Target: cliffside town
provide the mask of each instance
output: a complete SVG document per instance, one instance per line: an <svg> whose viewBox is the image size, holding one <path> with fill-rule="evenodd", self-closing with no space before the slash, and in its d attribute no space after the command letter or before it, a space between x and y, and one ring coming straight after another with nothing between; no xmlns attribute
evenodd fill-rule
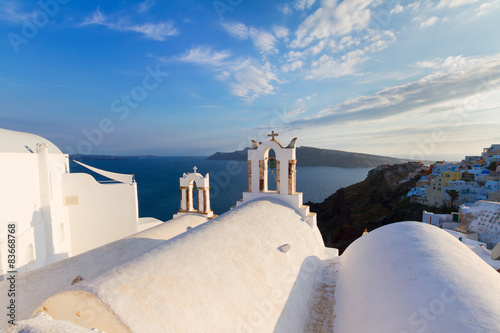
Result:
<svg viewBox="0 0 500 333"><path fill-rule="evenodd" d="M500 144L493 144L490 148L485 148L480 156L466 156L460 163L451 163L443 161L434 163L428 167L412 189L407 194L411 201L431 206L442 206L457 207L464 204L469 205L481 200L496 201L500 201Z"/></svg>
<svg viewBox="0 0 500 333"><path fill-rule="evenodd" d="M440 225L447 221L454 221L452 212L458 210L454 207L462 206L460 211L465 214L469 206L480 200L500 202L500 144L485 148L481 156L466 156L460 163L437 162L429 166L417 162L389 165L382 165L372 170L364 181L339 190L321 203L308 203L313 211L318 213L318 226L323 236L326 245L338 248L341 253L350 244L362 235L365 230L370 231L384 225L400 221L420 221L428 215L434 215L433 219L439 220L436 225Z"/></svg>

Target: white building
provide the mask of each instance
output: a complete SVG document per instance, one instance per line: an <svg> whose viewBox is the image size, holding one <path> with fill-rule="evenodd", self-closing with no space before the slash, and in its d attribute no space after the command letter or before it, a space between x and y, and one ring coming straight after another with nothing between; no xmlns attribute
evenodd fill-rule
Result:
<svg viewBox="0 0 500 333"><path fill-rule="evenodd" d="M163 234L161 225L139 235L129 247L123 240L70 259L21 276L19 280L19 304L26 308L19 309L19 320L36 317L19 323L11 332L21 332L21 328L59 327L68 321L80 329L96 328L108 332L316 332L408 332L500 332L500 275L464 244L443 230L422 223L410 222L395 223L377 229L356 240L340 257L328 252L318 240L313 229L291 208L264 198L245 204L176 237L164 240L149 237ZM119 249L133 248L122 259ZM72 280L80 274L84 279L70 286ZM6 292L7 284L0 282L0 292ZM186 215L179 218L201 218L200 216Z"/></svg>
<svg viewBox="0 0 500 333"><path fill-rule="evenodd" d="M432 174L438 176L443 172L452 171L456 171L457 169L457 165L454 163L448 162L442 161L444 162L438 162L433 165L433 170Z"/></svg>
<svg viewBox="0 0 500 333"><path fill-rule="evenodd" d="M54 144L44 138L31 134L0 129L0 174L4 175L0 181L0 280L7 271L14 271L7 262L8 238L7 225L15 225L16 249L16 272L22 273L86 251L132 234L159 223L159 221L142 225L138 217L137 186L132 175L121 175L93 169L121 182L112 184L101 184L88 174L78 173L74 174L70 173L68 155L63 154Z"/></svg>
<svg viewBox="0 0 500 333"><path fill-rule="evenodd" d="M92 328L112 332L334 332L340 333L361 332L500 332L500 275L466 246L445 231L419 222L404 222L387 225L366 234L351 244L340 257L336 249L326 248L312 215L298 202L301 197L295 190L295 139L286 148L273 141L254 145L249 155L249 189L235 208L209 221L200 214L187 214L138 234L20 276L17 282L19 323L7 330L13 333L44 328L49 331L71 324L71 331L88 332ZM276 190L271 192L264 181L269 148L276 151L276 166L280 173ZM8 281L1 281L0 294L5 295L9 287ZM5 308L8 298L0 298L0 307Z"/></svg>
<svg viewBox="0 0 500 333"><path fill-rule="evenodd" d="M460 197L456 200L456 204L471 204L479 200L485 200L488 196L489 190L484 187L482 187L476 182L469 182L459 180L461 181L449 181L447 186L444 187L444 194L446 199L450 201L450 198L446 191L454 190L458 192Z"/></svg>
<svg viewBox="0 0 500 333"><path fill-rule="evenodd" d="M475 180L478 181L483 182L485 181L485 177L488 177L490 175L490 171L486 169L485 169L480 172L481 173L475 174Z"/></svg>
<svg viewBox="0 0 500 333"><path fill-rule="evenodd" d="M426 197L425 188L426 187L414 187L416 188L412 188L407 194L407 197L419 197L424 198Z"/></svg>
<svg viewBox="0 0 500 333"><path fill-rule="evenodd" d="M500 154L496 154L498 155L494 155L485 157L485 162L488 167L491 164L489 163L496 162L496 163L500 162Z"/></svg>
<svg viewBox="0 0 500 333"><path fill-rule="evenodd" d="M488 148L484 148L482 153L481 156L484 157L496 155L500 155L500 144L493 144Z"/></svg>
<svg viewBox="0 0 500 333"><path fill-rule="evenodd" d="M480 241L487 243L491 248L500 242L500 203L496 202L480 201L472 205L463 218L460 225L457 229L457 231L466 232L472 231L478 233Z"/></svg>
<svg viewBox="0 0 500 333"><path fill-rule="evenodd" d="M487 181L485 184L485 188L493 192L496 192L500 190L500 182L496 181Z"/></svg>

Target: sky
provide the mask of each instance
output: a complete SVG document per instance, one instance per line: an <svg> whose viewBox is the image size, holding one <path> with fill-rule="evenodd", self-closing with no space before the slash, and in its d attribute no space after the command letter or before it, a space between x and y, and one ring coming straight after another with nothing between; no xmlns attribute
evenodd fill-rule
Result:
<svg viewBox="0 0 500 333"><path fill-rule="evenodd" d="M0 128L39 134L53 142L65 153L124 155L210 155L218 151L232 151L249 146L251 140L264 141L272 130L279 133L277 140L286 145L296 136L299 145L392 156L426 159L436 155L479 155L482 149L500 141L500 0L424 0L420 1L330 0L262 1L258 0L172 1L100 1L52 0L30 1L3 0L0 9Z"/></svg>

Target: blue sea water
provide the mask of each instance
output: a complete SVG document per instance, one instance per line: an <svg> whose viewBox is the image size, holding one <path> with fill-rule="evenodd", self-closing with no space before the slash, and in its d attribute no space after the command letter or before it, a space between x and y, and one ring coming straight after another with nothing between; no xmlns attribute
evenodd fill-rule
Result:
<svg viewBox="0 0 500 333"><path fill-rule="evenodd" d="M197 166L197 172L203 174L210 173L210 185L211 207L215 214L219 215L227 211L242 198L242 192L248 190L248 179L247 162L208 160L204 157L160 157L156 158L132 158L124 160L106 160L86 161L85 164L109 171L121 173L134 174L138 185L139 217L153 217L163 221L169 220L180 208L179 179L185 172L193 172L193 167ZM340 188L356 183L365 179L370 168L348 168L303 166L297 165L297 192L303 192L304 202L321 202ZM71 162L71 172L84 172L92 174L98 181L103 179L73 162ZM273 189L273 175L269 174L269 186Z"/></svg>

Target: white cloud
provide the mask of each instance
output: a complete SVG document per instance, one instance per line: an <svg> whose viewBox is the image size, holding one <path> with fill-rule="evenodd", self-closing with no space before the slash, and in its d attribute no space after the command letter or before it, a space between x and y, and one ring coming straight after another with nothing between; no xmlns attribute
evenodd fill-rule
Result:
<svg viewBox="0 0 500 333"><path fill-rule="evenodd" d="M293 51L289 51L287 55L288 58L291 59L296 59L304 57L304 52Z"/></svg>
<svg viewBox="0 0 500 333"><path fill-rule="evenodd" d="M438 71L413 82L384 89L372 95L366 95L352 98L340 103L333 107L325 109L318 113L316 117L299 120L291 124L292 127L302 126L308 127L355 122L365 122L386 120L393 117L399 116L400 118L409 114L413 117L423 117L439 113L450 122L443 122L447 127L460 116L482 110L498 110L500 106L500 99L497 94L500 90L500 60L499 55L489 57L475 58L451 57L448 61L444 60L429 61L424 64L420 63L421 67L437 69Z"/></svg>
<svg viewBox="0 0 500 333"><path fill-rule="evenodd" d="M226 61L232 54L228 51L219 51L221 52L213 51L210 47L204 46L198 46L191 48L188 52L181 56L177 57L177 60L184 62L192 63L200 65L207 65L215 67L222 67L226 65Z"/></svg>
<svg viewBox="0 0 500 333"><path fill-rule="evenodd" d="M144 34L148 38L153 39L158 41L162 41L166 40L166 37L174 36L178 34L177 30L174 26L172 22L161 22L159 23L147 23L140 25L132 25L124 27L124 31L132 31Z"/></svg>
<svg viewBox="0 0 500 333"><path fill-rule="evenodd" d="M446 8L452 8L461 6L466 5L472 4L477 2L479 0L441 0L437 6L436 7L437 9Z"/></svg>
<svg viewBox="0 0 500 333"><path fill-rule="evenodd" d="M315 0L297 0L296 2L295 0L294 7L295 9L300 10L309 9L315 2Z"/></svg>
<svg viewBox="0 0 500 333"><path fill-rule="evenodd" d="M259 29L252 26L248 27L242 23L223 23L222 26L226 31L229 35L240 40L245 40L249 38L260 53L276 53L277 51L275 45L278 41L276 37L272 34L262 29ZM280 26L277 31L280 35L286 33L287 29Z"/></svg>
<svg viewBox="0 0 500 333"><path fill-rule="evenodd" d="M92 25L101 25L113 30L124 32L135 32L143 34L147 38L159 41L164 41L168 37L177 35L179 33L171 21L155 23L133 24L124 19L111 19L107 17L97 8L95 12L91 15L85 18L81 25L81 26Z"/></svg>
<svg viewBox="0 0 500 333"><path fill-rule="evenodd" d="M183 55L176 57L176 60L183 62L190 63L211 68L216 72L215 78L220 81L226 82L231 87L231 93L247 101L252 101L261 96L275 93L272 81L278 81L270 63L259 65L255 60L238 58L234 59L228 51L215 51L211 48L207 46L198 46L192 48Z"/></svg>
<svg viewBox="0 0 500 333"><path fill-rule="evenodd" d="M251 101L260 96L274 93L274 87L269 83L272 81L277 79L270 67L269 63L268 63L262 67L258 67L251 65L235 73L234 76L235 81L231 85L233 94L242 97L244 100Z"/></svg>
<svg viewBox="0 0 500 333"><path fill-rule="evenodd" d="M20 7L20 3L13 1L4 1L0 7L0 20L18 24L22 24L28 19L32 18L35 12L24 12Z"/></svg>
<svg viewBox="0 0 500 333"><path fill-rule="evenodd" d="M404 7L399 4L397 4L390 12L390 14L395 14L402 13L404 11Z"/></svg>
<svg viewBox="0 0 500 333"><path fill-rule="evenodd" d="M296 38L291 45L293 47L304 47L311 43L314 39L323 39L335 36L342 36L347 35L356 30L361 30L367 27L371 16L369 6L373 3L369 0L346 0L337 5L337 0L323 0L321 7L303 21L300 25L296 33Z"/></svg>
<svg viewBox="0 0 500 333"><path fill-rule="evenodd" d="M391 44L395 43L397 38L393 31L387 30L380 31L372 31L370 35L366 37L369 44L365 46L364 51L367 52L372 52L372 53L380 51L386 48Z"/></svg>
<svg viewBox="0 0 500 333"><path fill-rule="evenodd" d="M281 39L282 38L286 38L289 34L289 29L285 28L287 27L277 26L273 26L273 32L276 37Z"/></svg>
<svg viewBox="0 0 500 333"><path fill-rule="evenodd" d="M439 20L439 18L435 16L433 16L427 19L419 18L415 20L420 21L419 26L420 28L424 28L432 26L438 22Z"/></svg>
<svg viewBox="0 0 500 333"><path fill-rule="evenodd" d="M312 62L311 68L306 77L308 79L325 79L357 74L359 70L359 66L370 58L369 54L383 50L396 41L396 37L394 33L388 30L376 31L368 30L365 36L353 38L351 35L342 37L338 43L331 41L328 43L324 40L306 51L312 55L319 54L327 44L336 55L332 56L324 53L320 58Z"/></svg>
<svg viewBox="0 0 500 333"><path fill-rule="evenodd" d="M105 25L106 23L106 19L104 15L100 10L98 7L95 12L91 15L85 18L82 24L83 25L89 25L94 24Z"/></svg>
<svg viewBox="0 0 500 333"><path fill-rule="evenodd" d="M421 61L417 62L414 66L418 68L450 71L465 70L469 70L473 67L479 65L485 60L481 58L468 57L464 57L462 54L458 56L452 56L445 58L437 58L430 60Z"/></svg>
<svg viewBox="0 0 500 333"><path fill-rule="evenodd" d="M230 78L231 74L227 71L222 71L222 72L216 75L215 78L220 81L224 81Z"/></svg>
<svg viewBox="0 0 500 333"><path fill-rule="evenodd" d="M334 78L353 74L357 73L358 65L366 61L369 58L365 56L363 50L356 50L348 53L339 58L334 58L324 54L319 60L312 62L311 70L305 79L316 79L323 80L321 79Z"/></svg>
<svg viewBox="0 0 500 333"><path fill-rule="evenodd" d="M315 0L297 0L292 3L286 3L279 6L278 9L280 11L285 15L289 15L293 13L293 10L300 11L311 8L311 7L315 2Z"/></svg>
<svg viewBox="0 0 500 333"><path fill-rule="evenodd" d="M237 39L242 40L248 39L249 35L249 29L245 24L239 23L223 23L222 26L230 36Z"/></svg>
<svg viewBox="0 0 500 333"><path fill-rule="evenodd" d="M482 3L477 10L477 14L478 16L487 14L495 8L500 6L500 0L493 0L495 1L486 2Z"/></svg>
<svg viewBox="0 0 500 333"><path fill-rule="evenodd" d="M292 9L289 4L283 4L278 7L278 11L279 10L285 15L290 15L292 13Z"/></svg>
<svg viewBox="0 0 500 333"><path fill-rule="evenodd" d="M417 1L412 2L409 4L404 8L405 10L408 9L409 11L416 12L420 9L422 5L422 1L419 0Z"/></svg>
<svg viewBox="0 0 500 333"><path fill-rule="evenodd" d="M262 30L250 26L249 35L252 40L255 47L262 53L276 53L277 51L275 45L277 41L276 37L272 34Z"/></svg>
<svg viewBox="0 0 500 333"><path fill-rule="evenodd" d="M156 3L152 0L145 0L137 5L137 9L138 13L143 13L149 11L155 4Z"/></svg>
<svg viewBox="0 0 500 333"><path fill-rule="evenodd" d="M316 55L322 51L324 51L323 50L327 44L327 42L326 40L322 40L314 46L313 46L308 50L314 55Z"/></svg>
<svg viewBox="0 0 500 333"><path fill-rule="evenodd" d="M294 71L303 67L303 62L299 60L293 62L285 64L282 68L283 71L285 72Z"/></svg>

